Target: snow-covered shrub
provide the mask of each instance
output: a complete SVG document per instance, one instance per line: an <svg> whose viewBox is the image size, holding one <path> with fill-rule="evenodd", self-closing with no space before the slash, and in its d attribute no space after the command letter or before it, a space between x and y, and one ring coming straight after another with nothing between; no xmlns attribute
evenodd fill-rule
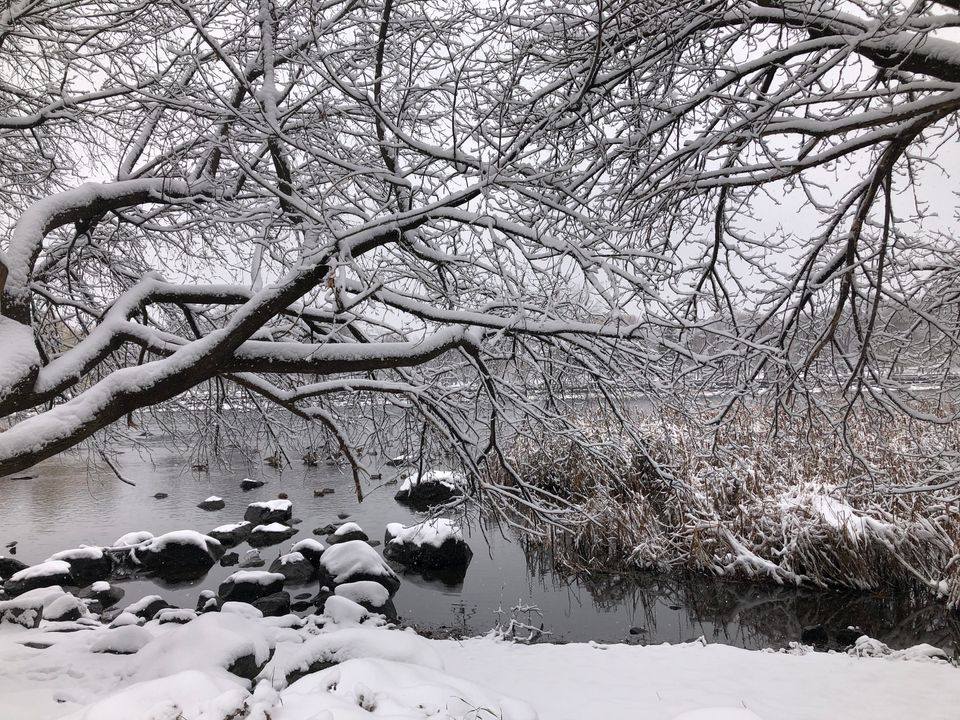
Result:
<svg viewBox="0 0 960 720"><path fill-rule="evenodd" d="M641 569L682 570L789 584L867 589L923 587L945 598L951 607L960 607L960 510L947 491L896 492L892 489L915 486L938 471L929 458L948 457L960 444L958 429L929 428L903 419L879 423L849 419L842 435L801 422L779 426L777 436L770 436L771 417L760 409L742 411L713 432L687 416L637 417L628 435L587 417L578 418L577 432L568 435L526 434L516 439L509 453L525 484L569 503L577 512L561 525L544 523L544 517L516 505L513 509L530 540L548 546L555 562L571 571ZM516 482L505 470L493 470L488 480L503 487Z"/></svg>

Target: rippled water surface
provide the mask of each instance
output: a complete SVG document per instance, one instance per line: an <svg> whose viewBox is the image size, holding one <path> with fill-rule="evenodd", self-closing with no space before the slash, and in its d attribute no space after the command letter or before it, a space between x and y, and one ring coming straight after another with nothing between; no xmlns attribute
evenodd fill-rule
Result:
<svg viewBox="0 0 960 720"><path fill-rule="evenodd" d="M483 633L510 617L510 608L520 603L536 605L543 616L523 614L521 619L531 618L556 640L581 641L683 642L699 638L751 648L782 647L799 639L803 627L821 624L832 630L854 625L897 648L927 641L955 653L960 644L960 617L935 603L865 594L810 592L644 574L587 580L556 576L542 556L527 555L505 530L473 520L465 530L475 554L463 584L451 585L400 571L403 584L394 601L403 620L421 628L468 634ZM208 472L191 471L186 456L169 439L151 438L143 450L122 454L117 467L136 487L122 483L105 467L88 465L74 455L48 460L27 473L30 479L0 479L0 546L18 540L16 557L29 564L42 561L54 552L84 544L107 545L126 532L145 529L155 534L182 529L206 530L242 519L247 504L286 493L294 504L294 516L303 520L293 541L260 550L267 563L299 539L313 536L312 530L337 520L338 513L347 513L374 539L381 539L386 523L398 521L408 524L423 517L392 500L396 487L373 482L364 487L364 501L358 501L352 477L331 465L286 467L283 471L237 461L233 467L211 467ZM155 591L176 604L192 608L201 589L213 589L236 568L214 567L205 578L192 583L160 587L145 579L125 582L125 603ZM212 494L225 498L227 508L210 513L197 508L197 503ZM244 476L268 481L259 489L242 493L238 483ZM314 489L332 487L335 493L316 498ZM292 594L316 590L316 585L289 589ZM390 480L397 472L385 467L384 478ZM166 499L153 499L157 492L169 493ZM244 544L234 549L242 555L249 547Z"/></svg>

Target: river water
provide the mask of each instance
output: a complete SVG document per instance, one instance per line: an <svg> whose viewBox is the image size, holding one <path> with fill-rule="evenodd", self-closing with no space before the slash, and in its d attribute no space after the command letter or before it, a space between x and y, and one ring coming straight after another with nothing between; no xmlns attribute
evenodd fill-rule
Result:
<svg viewBox="0 0 960 720"><path fill-rule="evenodd" d="M403 621L429 633L480 635L509 620L514 605L536 606L539 610L513 614L544 629L548 640L652 643L689 641L699 639L750 648L783 647L799 639L804 628L821 624L831 632L852 625L897 649L926 641L956 656L960 650L960 616L925 598L892 597L875 594L797 590L646 573L589 578L560 576L540 553L526 551L505 529L473 517L464 530L475 554L463 582L451 585L398 570L403 583L394 601ZM49 460L28 471L28 479L0 479L0 548L17 540L16 557L32 565L56 552L82 545L108 545L124 533L144 529L156 534L183 529L206 530L242 519L247 504L286 493L294 504L294 516L303 519L294 540L260 550L267 563L299 539L314 536L311 530L335 521L345 512L374 539L381 539L387 522L411 523L424 517L392 500L397 486L374 481L364 487L364 500L358 501L352 476L333 465L295 466L279 470L235 458L229 466L216 466L203 473L189 469L189 452L179 452L170 437L156 437L121 455L115 465L135 486L125 484L101 464L71 454ZM205 578L189 583L159 586L146 579L124 582L124 604L156 592L174 604L192 608L201 589L216 589L221 580L237 569L214 566ZM227 508L210 513L196 505L211 494L224 498ZM238 484L244 476L267 481L257 490L242 492ZM289 589L292 594L317 591L314 585ZM314 489L331 487L336 492L317 498ZM397 471L384 467L384 479L389 480ZM167 499L154 499L157 492L168 493ZM247 544L234 549L243 556Z"/></svg>

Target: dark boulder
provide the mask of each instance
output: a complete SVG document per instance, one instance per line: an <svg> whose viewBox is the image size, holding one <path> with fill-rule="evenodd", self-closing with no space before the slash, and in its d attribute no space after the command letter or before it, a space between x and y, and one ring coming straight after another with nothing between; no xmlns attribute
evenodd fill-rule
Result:
<svg viewBox="0 0 960 720"><path fill-rule="evenodd" d="M421 510L437 505L446 503L453 499L462 495L462 488L465 483L464 478L458 473L446 471L431 470L421 475L415 474L405 479L395 496L396 501Z"/></svg>
<svg viewBox="0 0 960 720"><path fill-rule="evenodd" d="M234 552L229 552L220 558L219 564L223 567L229 567L237 565L240 561L238 553Z"/></svg>
<svg viewBox="0 0 960 720"><path fill-rule="evenodd" d="M219 611L220 604L216 593L210 590L204 590L199 594L195 612L200 613L214 612Z"/></svg>
<svg viewBox="0 0 960 720"><path fill-rule="evenodd" d="M158 492L153 495L154 498L159 500L168 498L170 496L166 493L162 492Z"/></svg>
<svg viewBox="0 0 960 720"><path fill-rule="evenodd" d="M3 588L8 596L14 597L30 590L57 585L73 585L70 563L66 561L57 560L44 562L37 565L28 567L14 574L4 583Z"/></svg>
<svg viewBox="0 0 960 720"><path fill-rule="evenodd" d="M247 478L240 481L241 490L248 491L259 488L265 485L265 481L259 480L255 480Z"/></svg>
<svg viewBox="0 0 960 720"><path fill-rule="evenodd" d="M261 598L250 603L256 608L262 612L265 617L281 617L290 613L291 609L291 599L289 593L282 591Z"/></svg>
<svg viewBox="0 0 960 720"><path fill-rule="evenodd" d="M151 595L140 599L124 608L123 612L128 613L147 621L152 620L156 614L162 610L175 607L158 595Z"/></svg>
<svg viewBox="0 0 960 720"><path fill-rule="evenodd" d="M225 508L225 502L222 498L215 496L211 496L199 503L197 507L203 510L210 511L217 511Z"/></svg>
<svg viewBox="0 0 960 720"><path fill-rule="evenodd" d="M253 524L247 521L229 524L220 526L210 531L208 535L218 541L225 547L232 547L237 545L246 540L253 528Z"/></svg>
<svg viewBox="0 0 960 720"><path fill-rule="evenodd" d="M260 555L259 551L255 549L247 551L247 552L239 562L239 567L244 569L264 567L266 563Z"/></svg>
<svg viewBox="0 0 960 720"><path fill-rule="evenodd" d="M119 587L113 586L104 581L98 581L89 586L84 588L78 593L78 597L96 604L100 611L111 608L115 605L123 598L125 593L123 589Z"/></svg>
<svg viewBox="0 0 960 720"><path fill-rule="evenodd" d="M82 586L109 578L114 568L114 562L111 556L98 547L83 547L59 552L50 557L49 560L62 560L70 563L73 585Z"/></svg>
<svg viewBox="0 0 960 720"><path fill-rule="evenodd" d="M313 530L313 535L324 536L334 533L338 526L337 524L329 523L328 524L317 528Z"/></svg>
<svg viewBox="0 0 960 720"><path fill-rule="evenodd" d="M398 523L391 523L386 529L383 554L385 558L404 565L418 571L431 571L443 569L461 568L465 571L472 558L472 551L469 546L463 539L458 526L448 519L439 518L408 527L404 527Z"/></svg>
<svg viewBox="0 0 960 720"><path fill-rule="evenodd" d="M131 555L135 563L166 580L173 581L201 578L225 552L223 546L213 538L194 531L184 530L161 535L131 549Z"/></svg>
<svg viewBox="0 0 960 720"><path fill-rule="evenodd" d="M294 543L291 548L291 552L298 552L315 567L318 567L325 547L322 543L312 538L307 538Z"/></svg>
<svg viewBox="0 0 960 720"><path fill-rule="evenodd" d="M266 525L271 523L284 522L292 519L292 503L287 499L278 499L274 500L252 503L247 507L243 519L255 525Z"/></svg>
<svg viewBox="0 0 960 720"><path fill-rule="evenodd" d="M304 585L315 579L317 575L317 567L309 561L299 552L292 552L275 559L269 568L270 572L282 574L285 578L287 585Z"/></svg>
<svg viewBox="0 0 960 720"><path fill-rule="evenodd" d="M254 547L263 547L280 543L288 539L298 532L297 529L278 523L273 523L266 525L259 525L254 528L247 540L248 544Z"/></svg>
<svg viewBox="0 0 960 720"><path fill-rule="evenodd" d="M218 588L218 594L221 604L227 602L239 602L252 603L256 600L282 591L286 578L281 574L262 571L240 571L236 572L225 579Z"/></svg>
<svg viewBox="0 0 960 720"><path fill-rule="evenodd" d="M29 566L15 558L11 558L0 556L0 579L7 579L16 573L27 568Z"/></svg>
<svg viewBox="0 0 960 720"><path fill-rule="evenodd" d="M353 540L367 541L369 537L356 522L347 522L334 530L326 539L328 545L332 545Z"/></svg>

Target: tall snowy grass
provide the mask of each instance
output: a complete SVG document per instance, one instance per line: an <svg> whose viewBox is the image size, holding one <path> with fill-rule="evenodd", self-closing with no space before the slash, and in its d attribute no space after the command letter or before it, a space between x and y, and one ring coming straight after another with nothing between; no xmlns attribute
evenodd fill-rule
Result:
<svg viewBox="0 0 960 720"><path fill-rule="evenodd" d="M960 428L922 426L905 419L874 422L847 420L840 432L819 430L801 422L780 425L771 435L771 418L760 410L743 410L715 434L705 432L702 423L685 416L640 417L630 424L631 433L618 432L598 419L580 418L576 433L558 436L542 432L517 437L509 454L522 479L536 490L558 497L576 509L577 523L546 524L535 514L518 510L527 539L545 545L562 568L572 572L637 568L708 573L723 576L809 586L910 590L921 587L946 599L952 607L960 607L960 506L957 487L898 493L938 475L960 445ZM513 480L504 470L492 470L488 480L508 486Z"/></svg>

